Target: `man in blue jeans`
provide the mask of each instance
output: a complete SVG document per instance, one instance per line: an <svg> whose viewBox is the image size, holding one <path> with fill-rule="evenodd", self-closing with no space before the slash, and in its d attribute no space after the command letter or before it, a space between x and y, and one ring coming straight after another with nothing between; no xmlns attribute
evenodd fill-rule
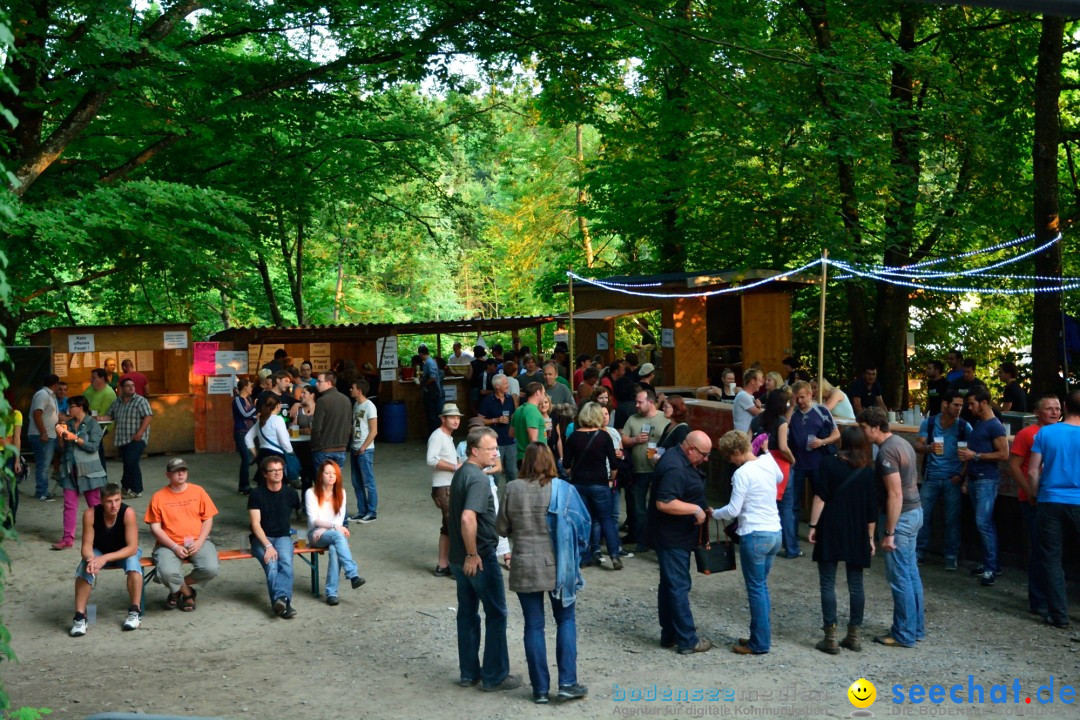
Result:
<svg viewBox="0 0 1080 720"><path fill-rule="evenodd" d="M961 522L962 484L966 473L965 464L958 458L958 442L967 442L972 432L971 427L960 416L964 401L963 397L951 390L942 392L940 411L922 421L915 444L916 453L926 455L926 474L920 492L925 521L918 535L916 550L918 562L923 563L930 540L930 521L939 495L944 499L945 543L944 547L945 571L956 571L961 541Z"/></svg>
<svg viewBox="0 0 1080 720"><path fill-rule="evenodd" d="M28 433L35 464L35 496L42 501L54 501L48 487L52 462L57 445L56 432L55 428L58 423L58 408L56 396L56 389L59 383L59 377L53 373L45 377L41 388L34 394L30 409L30 419Z"/></svg>
<svg viewBox="0 0 1080 720"><path fill-rule="evenodd" d="M712 448L712 441L703 431L690 432L683 443L665 453L656 466L656 476L649 499L648 533L659 563L660 579L657 591L658 615L661 628L660 645L665 648L677 648L680 654L690 654L708 651L713 645L708 638L697 634L689 599L691 584L689 565L691 552L698 543L700 527L712 510L707 506L703 474L699 468L708 458Z"/></svg>
<svg viewBox="0 0 1080 720"><path fill-rule="evenodd" d="M278 616L287 619L295 618L296 612L291 603L293 584L293 550L290 516L299 506L299 499L295 490L284 486L284 461L278 456L270 456L263 460L260 470L264 477L264 484L254 488L248 498L248 510L250 519L252 555L259 561L264 570L273 611Z"/></svg>
<svg viewBox="0 0 1080 720"><path fill-rule="evenodd" d="M873 638L875 642L890 647L914 647L915 643L925 637L925 609L923 588L916 558L917 535L923 523L923 514L917 481L917 457L910 443L891 433L885 409L876 406L860 411L857 421L869 441L877 445L879 450L875 464L875 472L879 488L879 497L883 498L882 517L877 526L883 530L879 547L885 558L887 578L890 584L894 604L892 626L889 634Z"/></svg>
<svg viewBox="0 0 1080 720"><path fill-rule="evenodd" d="M361 377L352 383L351 394L354 401L353 408L353 433L350 446L352 465L352 482L356 495L358 511L354 519L361 523L367 524L377 519L378 498L374 470L374 440L378 433L378 415L376 407L367 396L371 386Z"/></svg>
<svg viewBox="0 0 1080 720"><path fill-rule="evenodd" d="M1039 527L1040 557L1046 577L1047 589L1048 622L1059 629L1070 628L1065 581L1061 560L1066 524L1071 525L1074 533L1080 530L1080 391L1073 391L1066 397L1064 422L1043 427L1035 436L1028 469L1031 496L1037 499L1037 519Z"/></svg>
<svg viewBox="0 0 1080 720"><path fill-rule="evenodd" d="M336 389L337 375L330 371L317 373L316 388L318 394L315 413L313 417L310 444L313 465L317 474L322 463L328 460L334 461L343 472L347 466L347 448L351 441L353 426L353 413L350 400Z"/></svg>
<svg viewBox="0 0 1080 720"><path fill-rule="evenodd" d="M815 482L821 461L826 456L828 446L839 445L840 432L829 410L814 401L810 384L804 381L797 381L792 387L795 406L788 424L789 429L788 446L797 460L791 469L789 482L779 504L782 538L781 556L790 559L798 558L804 554L799 547L798 527L801 514L801 501L804 484Z"/></svg>
<svg viewBox="0 0 1080 720"><path fill-rule="evenodd" d="M136 393L135 383L130 377L119 381L120 396L112 403L107 416L101 419L114 421L114 442L123 463L123 472L121 484L126 498L139 498L144 490L140 464L140 460L149 440L149 427L153 413L147 400Z"/></svg>
<svg viewBox="0 0 1080 720"><path fill-rule="evenodd" d="M520 676L510 674L506 633L507 609L502 573L496 553L497 541L495 504L485 468L494 465L498 457L497 434L489 428L476 428L469 433L466 442L467 459L454 474L450 487L448 527L450 568L457 585L457 638L459 661L459 686L469 687L480 683L483 691L511 690L523 684ZM479 608L483 604L485 616L483 663L479 657L481 638Z"/></svg>
<svg viewBox="0 0 1080 720"><path fill-rule="evenodd" d="M972 570L972 575L979 576L981 585L992 586L1000 569L998 561L997 536L993 515L1000 479L999 463L1008 460L1009 452L1006 429L994 414L989 390L982 385L972 388L967 397L968 410L977 420L968 441L968 446L958 449L958 458L968 464L967 489L974 505L976 525L983 543L984 559L981 565Z"/></svg>

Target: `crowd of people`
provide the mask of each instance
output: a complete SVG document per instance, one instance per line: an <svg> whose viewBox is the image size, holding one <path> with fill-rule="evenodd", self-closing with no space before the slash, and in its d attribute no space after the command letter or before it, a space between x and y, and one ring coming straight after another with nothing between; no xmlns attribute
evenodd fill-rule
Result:
<svg viewBox="0 0 1080 720"><path fill-rule="evenodd" d="M1028 577L1030 611L1056 627L1069 627L1061 554L1065 526L1080 530L1080 390L1062 399L1047 395L1035 402L1037 423L1018 433L1010 445L998 412L1028 406L1012 365L998 369L1007 391L998 403L959 352L927 366L928 410L913 444L893 433L874 368L865 368L846 393L824 381L819 389L789 357L784 375L751 366L737 383L730 369L697 394L731 403L734 429L715 440L716 451L732 468L730 500L716 509L707 500L704 470L714 449L714 438L689 424L686 400L655 391L655 366L631 353L602 367L583 354L572 369L564 346L544 363L531 353L476 346L470 355L457 344L446 360L418 347L418 372L430 433L426 450L433 502L441 515L434 575L456 580L460 684L488 691L516 688L524 681L510 672L503 568L522 608L529 680L536 703L581 698L589 692L577 679L575 601L587 568L621 571L627 559L654 552L658 564L657 607L660 646L687 655L711 650L713 641L698 632L689 600L691 556L705 536L709 519L725 523L736 542L750 609L750 632L730 647L739 655L767 654L771 647L769 576L775 557L801 558L802 490L812 492L807 535L819 576L823 637L816 646L821 652L861 651L865 602L863 575L874 557L882 554L893 601L893 624L873 641L887 647L911 648L925 636L925 599L919 566L928 561L929 519L940 497L944 502L944 570L959 569L962 498L970 497L983 552L974 573L983 586L992 586L1000 570L993 514L1003 462L1018 486L1029 538ZM292 517L306 517L308 544L329 550L326 603L337 606L342 573L354 589L365 584L350 550L349 521L368 524L379 516L373 459L379 416L369 379L352 367L312 374L308 362L294 369L283 355L251 382L238 381L233 406L239 493L247 497L251 553L265 570L270 608L279 617L292 619ZM50 374L30 407L38 497L47 501L51 454L60 448L64 510L58 551L74 546L79 493L86 499L72 636L86 634L86 601L101 568L124 568L131 602L124 630L140 627L143 588L135 513L122 499L140 497L144 487L137 463L147 445L152 412L135 379L121 375L111 401L108 370L93 371L91 386L59 407L60 379ZM188 613L196 608L197 589L219 574L218 552L209 538L217 508L203 488L188 482L188 464L178 457L166 465L167 484L152 495L144 519L154 539L153 560L169 606ZM467 438L454 443L465 415L442 395L446 372L464 377L476 415L467 420ZM110 427L124 467L121 484L109 483L102 451L104 424ZM544 639L545 593L556 625L557 683L550 683ZM840 638L836 576L843 561L850 600L845 634ZM356 512L349 510L341 472L350 467Z"/></svg>

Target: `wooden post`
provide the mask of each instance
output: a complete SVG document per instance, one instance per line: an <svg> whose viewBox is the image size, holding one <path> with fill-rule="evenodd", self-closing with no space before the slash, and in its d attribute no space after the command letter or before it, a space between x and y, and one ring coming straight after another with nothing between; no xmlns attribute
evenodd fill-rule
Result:
<svg viewBox="0 0 1080 720"><path fill-rule="evenodd" d="M818 381L818 403L823 402L823 372L825 332L826 289L827 283L828 252L825 248L822 253L821 290L819 322L818 367L817 377Z"/></svg>
<svg viewBox="0 0 1080 720"><path fill-rule="evenodd" d="M568 368L572 375L576 364L574 346L573 306L573 276L568 271L569 292L567 337L568 336Z"/></svg>

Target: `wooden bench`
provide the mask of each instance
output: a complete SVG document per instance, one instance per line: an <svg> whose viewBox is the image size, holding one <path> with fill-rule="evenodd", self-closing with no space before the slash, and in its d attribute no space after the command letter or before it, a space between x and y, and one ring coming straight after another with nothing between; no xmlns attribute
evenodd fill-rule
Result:
<svg viewBox="0 0 1080 720"><path fill-rule="evenodd" d="M320 597L319 556L327 552L328 547L311 547L305 539L294 542L293 554L308 565L310 570L312 595L316 598ZM143 572L143 588L141 610L145 610L145 586L157 576L157 567L151 558L143 557L140 562ZM254 558L250 551L242 549L231 549L229 550L219 550L218 555L219 562ZM184 563L191 562L185 559Z"/></svg>

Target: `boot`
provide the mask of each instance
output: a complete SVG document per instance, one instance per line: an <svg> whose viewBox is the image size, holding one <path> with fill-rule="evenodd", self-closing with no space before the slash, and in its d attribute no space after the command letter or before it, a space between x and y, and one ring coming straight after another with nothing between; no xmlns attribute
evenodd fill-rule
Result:
<svg viewBox="0 0 1080 720"><path fill-rule="evenodd" d="M823 630L825 635L823 640L818 642L815 646L817 650L830 654L839 654L840 650L836 640L836 624L823 626Z"/></svg>
<svg viewBox="0 0 1080 720"><path fill-rule="evenodd" d="M859 636L859 627L849 624L847 627L847 634L845 638L840 641L839 645L852 651L861 652L862 648L861 642Z"/></svg>

